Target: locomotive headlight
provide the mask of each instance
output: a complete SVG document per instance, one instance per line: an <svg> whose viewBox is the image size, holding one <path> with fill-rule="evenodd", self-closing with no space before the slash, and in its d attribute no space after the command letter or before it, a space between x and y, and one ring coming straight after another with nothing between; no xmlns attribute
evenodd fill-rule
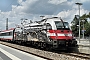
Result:
<svg viewBox="0 0 90 60"><path fill-rule="evenodd" d="M71 32L70 34L69 32L68 36L72 36Z"/></svg>
<svg viewBox="0 0 90 60"><path fill-rule="evenodd" d="M56 34L54 33L49 34L52 36L56 36Z"/></svg>
<svg viewBox="0 0 90 60"><path fill-rule="evenodd" d="M68 42L65 43L68 44Z"/></svg>
<svg viewBox="0 0 90 60"><path fill-rule="evenodd" d="M47 32L47 35L50 36L56 36L56 34L55 33L51 33Z"/></svg>

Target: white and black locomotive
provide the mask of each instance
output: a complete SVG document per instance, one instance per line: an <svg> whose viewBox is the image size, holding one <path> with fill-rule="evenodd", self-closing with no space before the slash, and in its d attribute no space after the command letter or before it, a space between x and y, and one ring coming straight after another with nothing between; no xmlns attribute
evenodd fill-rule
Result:
<svg viewBox="0 0 90 60"><path fill-rule="evenodd" d="M49 47L54 49L58 48L61 49L71 47L76 47L77 45L77 41L74 39L73 34L69 25L68 22L63 21L61 18L57 17L53 17L51 18L47 18L40 21L39 21L28 23L23 24L22 22L20 27L18 27L11 29L3 31L0 32L0 40L4 40L13 41L15 42L16 41L20 43L24 43L23 44L25 43L37 46L45 47L45 48Z"/></svg>

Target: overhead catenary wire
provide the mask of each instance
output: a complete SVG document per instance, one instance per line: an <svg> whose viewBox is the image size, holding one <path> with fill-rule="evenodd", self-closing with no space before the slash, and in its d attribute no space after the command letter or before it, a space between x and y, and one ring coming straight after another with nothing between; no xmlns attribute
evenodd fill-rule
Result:
<svg viewBox="0 0 90 60"><path fill-rule="evenodd" d="M6 12L10 6L11 5L12 5L15 0L13 0L7 7L5 10Z"/></svg>
<svg viewBox="0 0 90 60"><path fill-rule="evenodd" d="M12 5L15 0L13 0L10 4L10 5L8 5L6 9L3 11L7 11L10 6L11 4ZM3 16L3 18L2 19L6 17L7 16ZM17 8L16 7L14 8L13 9L13 10ZM19 6L20 2L19 4L16 5ZM9 15L8 13L7 17ZM21 1L21 3L22 3L22 2Z"/></svg>
<svg viewBox="0 0 90 60"><path fill-rule="evenodd" d="M11 5L12 5L15 0L13 0L7 7L4 11L7 11L10 6ZM2 19L6 17L4 15Z"/></svg>
<svg viewBox="0 0 90 60"><path fill-rule="evenodd" d="M13 0L7 7L4 11L7 11L9 7L13 4L15 0ZM7 14L7 17L3 15L2 18L2 20L6 17L7 20L9 14ZM19 3L16 5L19 6L19 4L21 4L23 2ZM13 10L17 8L17 7L14 7Z"/></svg>

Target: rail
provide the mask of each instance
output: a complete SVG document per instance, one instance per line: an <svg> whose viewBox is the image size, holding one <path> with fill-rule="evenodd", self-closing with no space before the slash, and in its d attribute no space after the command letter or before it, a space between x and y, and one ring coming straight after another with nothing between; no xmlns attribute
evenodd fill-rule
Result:
<svg viewBox="0 0 90 60"><path fill-rule="evenodd" d="M49 60L58 60L62 59L60 60L72 59L79 60L77 59L81 60L86 59L86 60L90 60L90 55L86 54L78 53L79 54L75 53L63 53L59 51L60 52L54 52L42 50L38 49L25 46L18 45L6 42L4 42L0 41L0 44L2 44L16 49L29 53L43 58ZM65 58L62 58L63 57Z"/></svg>

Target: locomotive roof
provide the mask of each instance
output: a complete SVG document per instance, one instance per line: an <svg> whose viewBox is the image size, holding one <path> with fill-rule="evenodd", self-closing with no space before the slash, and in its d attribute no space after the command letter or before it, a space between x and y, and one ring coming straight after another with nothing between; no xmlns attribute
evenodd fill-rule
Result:
<svg viewBox="0 0 90 60"><path fill-rule="evenodd" d="M60 18L62 17L53 17L51 18L46 18L40 21L41 22L53 19L60 19L60 20L66 22ZM55 21L56 20L54 20L54 21Z"/></svg>
<svg viewBox="0 0 90 60"><path fill-rule="evenodd" d="M41 24L34 22L36 23L31 23L30 26L37 25L41 25Z"/></svg>

